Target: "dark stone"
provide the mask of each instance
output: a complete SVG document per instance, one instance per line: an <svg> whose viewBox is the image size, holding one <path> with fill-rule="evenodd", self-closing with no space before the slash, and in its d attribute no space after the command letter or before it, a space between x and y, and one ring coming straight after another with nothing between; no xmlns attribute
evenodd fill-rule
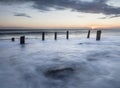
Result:
<svg viewBox="0 0 120 88"><path fill-rule="evenodd" d="M15 39L16 38L11 38L11 42L12 40L14 43Z"/></svg>
<svg viewBox="0 0 120 88"><path fill-rule="evenodd" d="M67 77L68 77L73 74L74 70L73 68L69 67L68 68L64 68L58 69L60 68L56 69L49 69L49 70L45 72L45 76L50 78L57 79L63 79Z"/></svg>
<svg viewBox="0 0 120 88"><path fill-rule="evenodd" d="M79 43L79 45L82 45L84 43Z"/></svg>

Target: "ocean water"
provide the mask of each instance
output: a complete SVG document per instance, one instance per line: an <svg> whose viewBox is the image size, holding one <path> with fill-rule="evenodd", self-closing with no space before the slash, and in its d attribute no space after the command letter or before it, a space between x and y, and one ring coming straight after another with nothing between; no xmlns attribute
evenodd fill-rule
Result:
<svg viewBox="0 0 120 88"><path fill-rule="evenodd" d="M68 40L65 39L65 33L59 33L58 36L58 40L54 41L54 33L47 33L46 35L46 39L45 41L41 41L41 34L39 33L34 33L14 34L1 34L0 37L0 88L120 88L120 30L102 30L102 34L101 41L96 41L96 30L91 31L91 38L89 39L86 38L87 34L87 30L80 30L78 31L70 31L70 39ZM19 38L22 34L26 36L26 44L22 45L19 44ZM15 37L16 38L15 42L10 41L11 37Z"/></svg>

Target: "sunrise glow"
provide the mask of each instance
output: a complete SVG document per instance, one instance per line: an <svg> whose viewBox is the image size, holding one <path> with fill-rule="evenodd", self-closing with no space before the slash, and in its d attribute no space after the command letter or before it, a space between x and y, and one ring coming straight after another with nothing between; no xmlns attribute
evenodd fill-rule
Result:
<svg viewBox="0 0 120 88"><path fill-rule="evenodd" d="M31 0L31 2L27 1L14 1L14 0L10 2L9 0L8 1L0 1L0 28L37 28L35 29L44 28L85 28L90 28L94 29L99 28L120 28L120 10L119 12L120 6L120 1L116 0L110 0L102 2L100 1L102 0L95 1L97 0L79 0L78 4L74 3L78 0L72 1L68 0L65 2L62 2L62 4L51 2L47 2L46 0L43 2L41 0L37 2L36 0ZM70 5L70 3L73 3L73 6ZM103 10L101 7L102 6L105 8ZM102 5L101 6L97 7L98 5ZM81 5L84 7L79 7ZM67 4L65 5L64 3L65 3ZM108 7L111 6L111 8ZM59 0L58 2L60 2ZM45 4L42 4L43 3ZM103 3L105 4L102 4ZM79 6L76 6L77 5ZM57 7L54 7L55 6Z"/></svg>

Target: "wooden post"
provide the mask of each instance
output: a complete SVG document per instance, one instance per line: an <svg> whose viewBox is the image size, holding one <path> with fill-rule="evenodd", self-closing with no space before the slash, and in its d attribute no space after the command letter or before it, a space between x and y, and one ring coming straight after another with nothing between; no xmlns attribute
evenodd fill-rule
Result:
<svg viewBox="0 0 120 88"><path fill-rule="evenodd" d="M87 38L90 38L90 30L88 30L88 33Z"/></svg>
<svg viewBox="0 0 120 88"><path fill-rule="evenodd" d="M57 40L57 32L55 32L55 34L54 39Z"/></svg>
<svg viewBox="0 0 120 88"><path fill-rule="evenodd" d="M69 39L69 31L67 31L66 34L66 39Z"/></svg>
<svg viewBox="0 0 120 88"><path fill-rule="evenodd" d="M45 38L45 32L42 32L42 39L44 42Z"/></svg>
<svg viewBox="0 0 120 88"><path fill-rule="evenodd" d="M97 30L96 39L98 42L101 38L101 30Z"/></svg>
<svg viewBox="0 0 120 88"><path fill-rule="evenodd" d="M11 38L11 41L14 42L15 40L15 38Z"/></svg>
<svg viewBox="0 0 120 88"><path fill-rule="evenodd" d="M20 44L25 44L25 36L21 36L20 39Z"/></svg>

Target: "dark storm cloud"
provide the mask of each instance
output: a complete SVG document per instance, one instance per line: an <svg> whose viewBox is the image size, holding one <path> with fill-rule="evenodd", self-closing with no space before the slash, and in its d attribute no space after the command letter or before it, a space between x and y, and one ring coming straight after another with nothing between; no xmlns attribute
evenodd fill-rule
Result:
<svg viewBox="0 0 120 88"><path fill-rule="evenodd" d="M31 16L30 16L25 13L15 13L15 15L13 16L24 17L31 18Z"/></svg>
<svg viewBox="0 0 120 88"><path fill-rule="evenodd" d="M111 15L111 17L119 17L120 15L120 7L116 7L108 5L107 2L108 1L110 0L94 0L90 2L89 0L89 2L85 1L77 0L2 0L0 1L5 3L10 2L8 3L12 2L10 3L15 2L13 3L17 2L15 3L22 2L31 2L29 1L33 2L33 6L32 7L39 10L44 11L49 11L53 9L59 10L70 9L73 11L88 13L101 13L107 15Z"/></svg>
<svg viewBox="0 0 120 88"><path fill-rule="evenodd" d="M19 4L22 3L20 4L27 2L32 1L30 0L0 0L0 4L5 5L10 5L15 4Z"/></svg>
<svg viewBox="0 0 120 88"><path fill-rule="evenodd" d="M88 13L101 13L107 15L113 15L114 17L118 16L119 13L120 15L120 7L116 7L108 5L107 2L109 0L94 0L90 2L81 1L77 0L43 0L37 1L38 0L34 1L34 3L33 7L37 9L44 10L48 11L52 9L50 8L59 9L71 9L73 11Z"/></svg>

